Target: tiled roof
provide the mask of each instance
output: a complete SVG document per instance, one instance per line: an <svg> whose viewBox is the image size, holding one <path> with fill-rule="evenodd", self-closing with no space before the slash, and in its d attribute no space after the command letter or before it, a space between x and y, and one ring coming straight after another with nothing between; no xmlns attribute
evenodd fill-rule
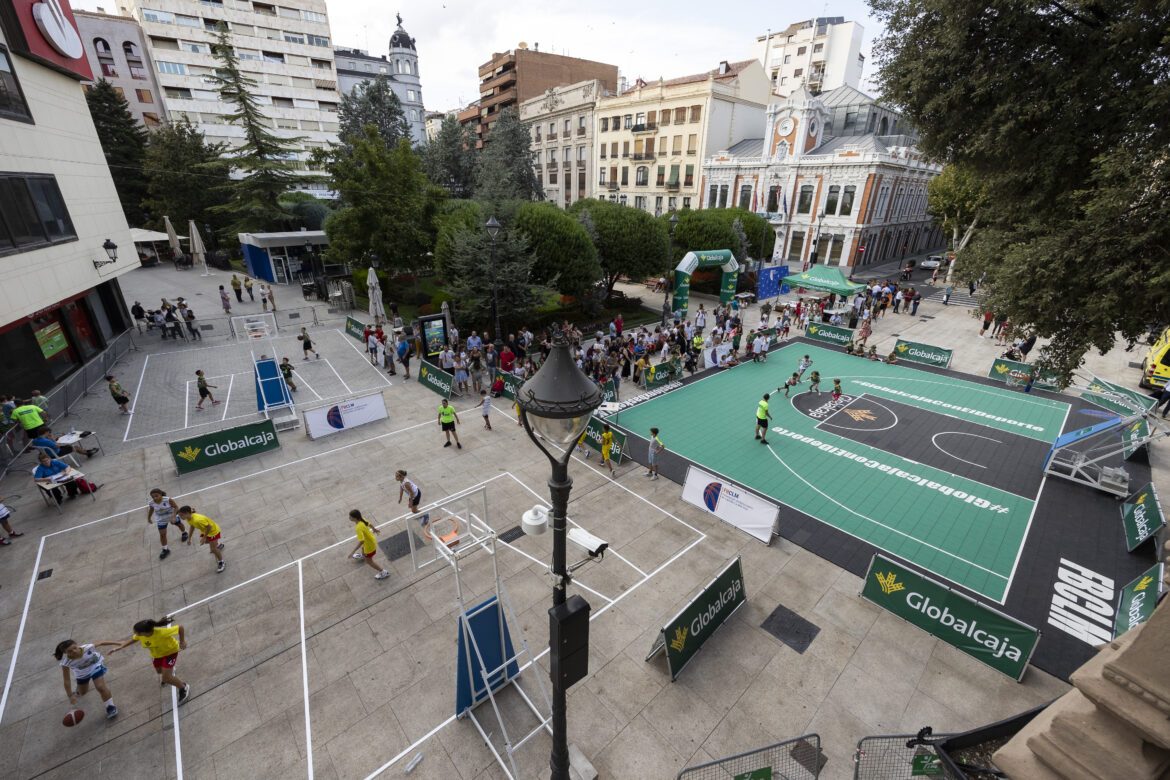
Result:
<svg viewBox="0 0 1170 780"><path fill-rule="evenodd" d="M871 104L875 102L873 98L850 86L845 85L821 93L817 98L828 108L843 105Z"/></svg>
<svg viewBox="0 0 1170 780"><path fill-rule="evenodd" d="M730 156L738 158L747 157L761 157L763 153L764 141L763 137L754 139L745 139L731 146L727 151Z"/></svg>
<svg viewBox="0 0 1170 780"><path fill-rule="evenodd" d="M868 134L864 135L833 137L809 153L814 155L835 154L843 150L847 147L853 147L856 151L864 153L877 153L881 154L888 153L887 147L875 135Z"/></svg>
<svg viewBox="0 0 1170 780"><path fill-rule="evenodd" d="M753 59L729 63L726 73L720 73L718 67L706 72L671 79L663 80L663 86L674 86L705 81L713 76L715 81L727 81L733 79L743 70L759 60ZM649 82L639 79L635 81L635 86L626 90L625 94L630 92L637 88L638 83L648 86L655 86L657 82Z"/></svg>

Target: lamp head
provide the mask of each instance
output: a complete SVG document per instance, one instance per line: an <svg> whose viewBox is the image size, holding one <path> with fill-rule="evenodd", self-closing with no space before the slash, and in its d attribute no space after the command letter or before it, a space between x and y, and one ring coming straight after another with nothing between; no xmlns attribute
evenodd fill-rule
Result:
<svg viewBox="0 0 1170 780"><path fill-rule="evenodd" d="M485 225L486 230L490 238L494 240L497 236L501 227L494 214L493 213Z"/></svg>
<svg viewBox="0 0 1170 780"><path fill-rule="evenodd" d="M117 259L117 245L108 238L104 242L102 246L111 262L115 262Z"/></svg>
<svg viewBox="0 0 1170 780"><path fill-rule="evenodd" d="M563 333L555 334L552 350L538 371L519 388L517 399L523 421L531 436L535 432L564 450L566 459L574 444L585 430L593 411L600 406L603 398L602 390L579 369L574 361ZM537 445L552 458L556 458L537 441Z"/></svg>

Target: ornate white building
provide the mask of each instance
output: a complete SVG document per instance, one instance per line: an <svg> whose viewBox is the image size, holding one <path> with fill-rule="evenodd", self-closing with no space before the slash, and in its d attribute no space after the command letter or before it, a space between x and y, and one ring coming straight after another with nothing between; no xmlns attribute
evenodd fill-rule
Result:
<svg viewBox="0 0 1170 780"><path fill-rule="evenodd" d="M926 213L928 182L942 170L940 165L926 161L916 147L916 138L901 117L852 87L841 87L815 96L801 86L788 97L768 106L762 137L746 140L706 158L703 164L703 208L738 206L766 215L778 237L772 259L801 269L814 261L843 267L885 262L944 246L942 232Z"/></svg>
<svg viewBox="0 0 1170 780"><path fill-rule="evenodd" d="M600 79L592 79L561 87L550 87L540 95L519 104L519 118L529 126L532 136L533 162L546 199L563 208L591 193L594 182L592 161L594 152L594 110L597 100L605 91Z"/></svg>

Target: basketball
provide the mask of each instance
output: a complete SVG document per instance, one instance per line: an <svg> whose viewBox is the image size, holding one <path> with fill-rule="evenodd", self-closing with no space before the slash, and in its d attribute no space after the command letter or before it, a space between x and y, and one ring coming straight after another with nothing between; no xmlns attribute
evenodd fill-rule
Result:
<svg viewBox="0 0 1170 780"><path fill-rule="evenodd" d="M84 711L77 709L66 713L62 720L63 725L67 727L71 727L80 723L84 716Z"/></svg>
<svg viewBox="0 0 1170 780"><path fill-rule="evenodd" d="M298 335L296 336L297 340L301 340L303 339L303 335Z"/></svg>

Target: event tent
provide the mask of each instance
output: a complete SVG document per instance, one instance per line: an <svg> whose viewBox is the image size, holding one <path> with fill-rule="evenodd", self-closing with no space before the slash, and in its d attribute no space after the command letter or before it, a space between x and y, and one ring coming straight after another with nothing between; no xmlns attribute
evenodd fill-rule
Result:
<svg viewBox="0 0 1170 780"><path fill-rule="evenodd" d="M862 289L863 285L849 282L839 268L817 264L812 266L806 271L788 276L782 280L793 288L801 287L844 295L852 293Z"/></svg>

